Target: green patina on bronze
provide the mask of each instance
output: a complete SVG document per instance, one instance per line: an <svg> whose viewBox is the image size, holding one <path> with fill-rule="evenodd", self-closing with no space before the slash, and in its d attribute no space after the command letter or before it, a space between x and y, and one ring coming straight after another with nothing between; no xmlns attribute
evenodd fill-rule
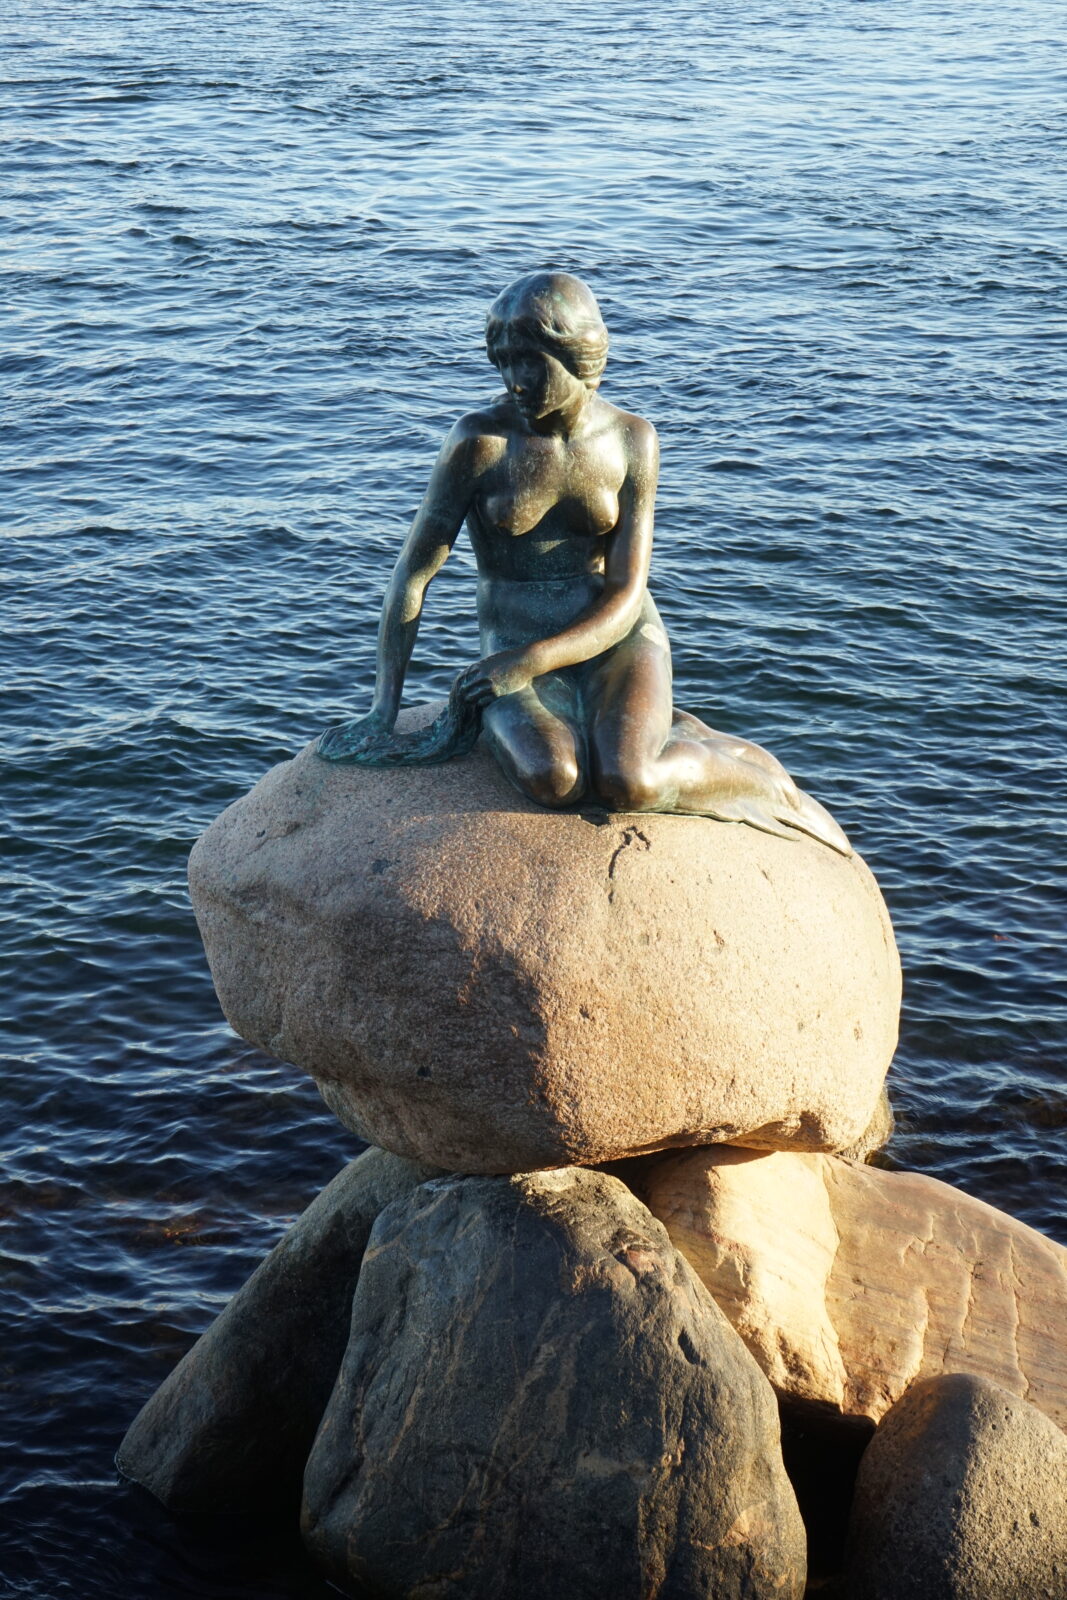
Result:
<svg viewBox="0 0 1067 1600"><path fill-rule="evenodd" d="M569 273L540 272L516 280L496 299L487 316L487 351L506 388L490 405L461 417L445 441L387 589L378 636L376 689L370 714L327 730L316 747L324 759L374 766L438 763L467 752L483 731L504 773L525 796L549 808L592 802L613 811L673 812L741 822L790 838L799 830L848 855L849 841L822 806L798 789L779 762L760 746L713 730L673 705L670 644L647 587L658 471L658 437L648 421L614 407L597 393L609 348L607 331L590 288ZM483 659L456 676L446 709L430 726L407 734L393 732L426 590L465 524L478 564L477 607Z"/></svg>

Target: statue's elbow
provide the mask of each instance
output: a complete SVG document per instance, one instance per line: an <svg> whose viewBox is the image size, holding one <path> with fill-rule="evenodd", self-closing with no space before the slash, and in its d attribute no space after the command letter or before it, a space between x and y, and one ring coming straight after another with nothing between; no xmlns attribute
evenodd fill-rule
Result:
<svg viewBox="0 0 1067 1600"><path fill-rule="evenodd" d="M394 617L403 624L419 621L425 593L429 581L428 577L411 571L398 565L394 572L386 592L383 611L386 616Z"/></svg>
<svg viewBox="0 0 1067 1600"><path fill-rule="evenodd" d="M614 612L612 632L616 635L612 643L619 643L629 634L640 618L644 602L646 590L643 582L638 585L628 585L614 597Z"/></svg>

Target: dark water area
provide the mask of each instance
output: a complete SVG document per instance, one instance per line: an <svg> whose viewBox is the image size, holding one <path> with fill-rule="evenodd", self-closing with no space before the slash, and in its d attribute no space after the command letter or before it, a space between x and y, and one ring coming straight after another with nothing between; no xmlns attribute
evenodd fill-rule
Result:
<svg viewBox="0 0 1067 1600"><path fill-rule="evenodd" d="M890 1084L901 1119L892 1159L953 1182L1067 1242L1067 780L1064 773L1064 328L1067 89L1060 7L1046 3L677 0L672 6L446 1L433 9L349 0L14 4L0 18L5 80L2 399L5 451L2 748L4 1103L0 1229L0 1598L308 1597L326 1594L292 1546L181 1525L115 1478L111 1459L127 1421L298 1212L356 1149L301 1074L244 1046L222 1021L188 903L183 870L191 842L221 808L330 722L367 704L380 591L446 426L495 387L480 344L485 305L511 276L552 263L589 277L614 338L604 394L656 422L664 449L653 589L675 643L678 702L766 745L835 813L878 876L892 910L905 969L905 1019ZM471 558L461 545L432 588L407 698L429 698L476 654Z"/></svg>

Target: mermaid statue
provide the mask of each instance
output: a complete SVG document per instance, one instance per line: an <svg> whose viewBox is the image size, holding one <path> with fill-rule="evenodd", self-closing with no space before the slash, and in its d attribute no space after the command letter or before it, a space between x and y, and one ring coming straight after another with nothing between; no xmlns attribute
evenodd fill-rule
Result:
<svg viewBox="0 0 1067 1600"><path fill-rule="evenodd" d="M850 843L826 810L798 788L778 761L758 745L718 732L673 705L670 644L648 587L658 460L657 433L647 421L613 406L599 394L609 339L594 296L584 282L568 273L544 271L522 277L500 293L487 314L487 353L505 385L503 394L457 421L446 439L388 585L378 635L376 684L370 714L332 727L317 742L321 758L378 767L442 762L468 752L481 734L510 782L542 807L599 806L613 812L672 812L742 823L784 837L807 834L847 856ZM410 732L393 731L427 586L447 557L465 521L476 559L481 659L454 678L446 708L431 724Z"/></svg>

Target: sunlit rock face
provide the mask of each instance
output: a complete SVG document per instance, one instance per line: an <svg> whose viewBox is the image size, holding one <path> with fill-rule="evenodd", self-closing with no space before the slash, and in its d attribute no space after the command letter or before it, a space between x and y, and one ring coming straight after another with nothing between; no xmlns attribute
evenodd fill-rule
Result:
<svg viewBox="0 0 1067 1600"><path fill-rule="evenodd" d="M877 1421L914 1380L945 1373L974 1374L1028 1400L1062 1428L1067 1426L1067 1250L1015 1219L931 1177L870 1167L826 1155L717 1149L674 1154L637 1164L630 1179L729 1317L783 1400L813 1406L825 1417Z"/></svg>
<svg viewBox="0 0 1067 1600"><path fill-rule="evenodd" d="M805 1532L782 1461L774 1394L750 1354L654 1218L621 1183L602 1173L575 1168L513 1177L451 1177L432 1181L384 1211L371 1235L353 1304L350 1343L306 1469L303 1526L305 1543L331 1579L356 1592L392 1597L432 1594L439 1600L559 1600L646 1600L646 1596L712 1596L725 1600L798 1600L805 1590Z"/></svg>
<svg viewBox="0 0 1067 1600"><path fill-rule="evenodd" d="M859 1138L871 1118L896 1041L900 993L899 963L887 911L868 868L802 836L782 840L746 826L672 815L548 811L512 791L488 752L482 748L440 767L378 770L327 764L311 750L275 769L206 831L189 864L194 904L223 1009L241 1035L312 1073L332 1110L360 1136L398 1154L460 1172L509 1172L602 1161L666 1147L725 1142L769 1149L835 1150Z"/></svg>

